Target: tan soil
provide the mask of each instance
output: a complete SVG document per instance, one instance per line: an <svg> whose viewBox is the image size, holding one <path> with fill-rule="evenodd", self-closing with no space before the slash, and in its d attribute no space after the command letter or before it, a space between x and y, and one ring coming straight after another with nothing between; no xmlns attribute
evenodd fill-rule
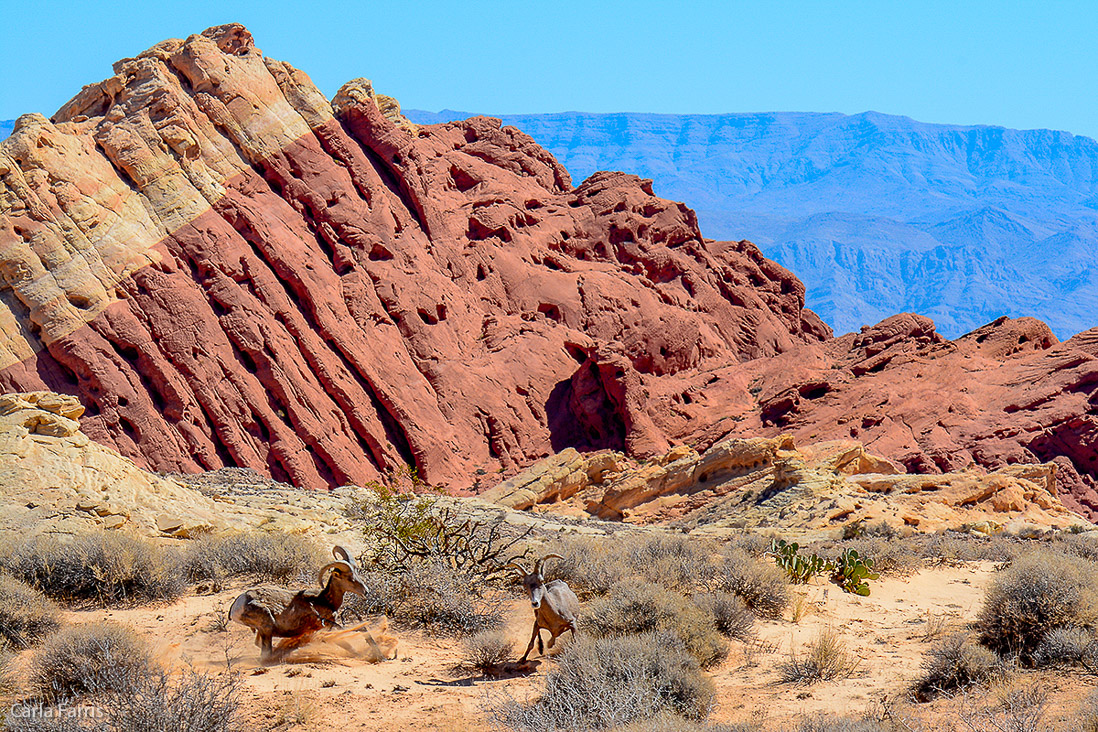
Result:
<svg viewBox="0 0 1098 732"><path fill-rule="evenodd" d="M454 639L432 637L419 632L391 631L398 641L396 659L371 664L330 643L311 643L281 664L263 667L249 630L231 623L224 630L217 628L216 613L224 611L240 590L238 586L215 595L188 596L168 606L66 612L66 620L73 623L99 622L108 619L129 625L148 638L163 661L223 674L228 668L243 677L246 730L490 730L485 707L506 693L520 700L536 694L551 662L538 658L526 674L512 672L499 679L480 678L459 668L462 644ZM806 614L799 620L759 621L759 640L753 653L735 641L727 661L710 672L718 689L718 704L710 721L762 721L767 729L781 729L815 713L860 715L890 699L907 718L933 719L931 729L953 729L957 710L971 699L954 699L916 706L905 702L911 682L918 677L924 653L935 642L927 637L929 627L944 632L962 628L978 614L983 592L995 572L992 564L985 562L953 567L928 568L909 578L884 578L874 582L869 598L845 594L833 585L822 584L793 588L805 600ZM798 652L823 629L835 630L861 662L853 677L804 687L780 682L778 668L792 649ZM1052 688L1050 721L1067 718L1094 681L1078 674L1026 673L1026 683L1043 683ZM528 641L531 616L528 604L517 596L507 607L507 632L515 641L516 658ZM362 654L367 646L358 636L348 647Z"/></svg>

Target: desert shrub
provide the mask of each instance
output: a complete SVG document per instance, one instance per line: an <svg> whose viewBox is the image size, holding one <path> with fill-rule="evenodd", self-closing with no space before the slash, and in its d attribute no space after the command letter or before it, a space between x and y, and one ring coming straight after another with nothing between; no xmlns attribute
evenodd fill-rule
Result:
<svg viewBox="0 0 1098 732"><path fill-rule="evenodd" d="M360 618L370 615L384 613L397 625L407 628L422 628L437 634L469 634L500 626L503 621L503 603L478 577L436 562L413 562L402 571L396 572L366 569L359 573L367 589L366 597L348 595L343 606L344 617Z"/></svg>
<svg viewBox="0 0 1098 732"><path fill-rule="evenodd" d="M131 683L108 697L105 703L108 711L109 730L120 732L161 732L165 730L178 730L182 732L229 732L236 729L235 717L239 702L240 683L238 677L230 675L213 676L189 670L174 678L161 669L134 676Z"/></svg>
<svg viewBox="0 0 1098 732"><path fill-rule="evenodd" d="M167 600L178 597L186 585L176 560L160 547L145 539L118 533L102 531L75 536L69 542L53 537L37 536L7 547L0 558L0 566L18 579L37 588L49 597L69 602L90 602L106 605L119 602Z"/></svg>
<svg viewBox="0 0 1098 732"><path fill-rule="evenodd" d="M685 536L660 533L625 540L623 550L626 563L632 572L660 586L683 593L688 593L708 583L715 569L710 559L715 550L710 542L689 539Z"/></svg>
<svg viewBox="0 0 1098 732"><path fill-rule="evenodd" d="M598 636L615 636L660 631L679 638L688 652L694 656L702 667L712 666L727 658L728 644L716 629L712 616L682 596L652 583L633 578L620 583L605 596L589 603L581 619L583 629Z"/></svg>
<svg viewBox="0 0 1098 732"><path fill-rule="evenodd" d="M860 665L860 660L849 652L844 641L832 630L825 629L810 643L801 656L791 650L789 660L779 665L778 671L782 681L789 683L811 684L820 681L850 677Z"/></svg>
<svg viewBox="0 0 1098 732"><path fill-rule="evenodd" d="M714 589L738 595L757 615L766 618L780 618L790 600L789 586L784 573L774 565L754 559L744 551L732 548L723 555L716 569L713 581Z"/></svg>
<svg viewBox="0 0 1098 732"><path fill-rule="evenodd" d="M714 625L718 631L727 637L745 641L753 637L755 617L740 596L724 592L716 592L696 595L692 598L693 602L712 616Z"/></svg>
<svg viewBox="0 0 1098 732"><path fill-rule="evenodd" d="M1083 534L1059 534L1055 546L1061 552L1093 562L1098 562L1098 532L1090 532Z"/></svg>
<svg viewBox="0 0 1098 732"><path fill-rule="evenodd" d="M923 665L924 672L915 685L915 696L924 701L942 693L963 690L975 685L984 684L1005 676L1006 668L1003 663L993 652L978 644L970 637L961 632L949 636L929 651Z"/></svg>
<svg viewBox="0 0 1098 732"><path fill-rule="evenodd" d="M488 673L509 659L513 652L513 643L504 632L497 630L482 631L464 639L462 661L465 667L474 669L484 674Z"/></svg>
<svg viewBox="0 0 1098 732"><path fill-rule="evenodd" d="M1093 627L1098 611L1098 596L1094 566L1086 561L1041 550L1021 557L998 576L988 589L976 624L982 643L1004 655L1016 655L1025 664L1032 663L1032 654L1047 633L1058 628Z"/></svg>
<svg viewBox="0 0 1098 732"><path fill-rule="evenodd" d="M205 536L189 543L182 552L181 563L185 577L192 583L211 581L216 587L228 577L249 576L261 581L286 584L300 575L314 573L327 561L331 561L312 541L301 536L274 531L266 532L255 532L218 536Z"/></svg>
<svg viewBox="0 0 1098 732"><path fill-rule="evenodd" d="M366 534L375 547L368 561L377 567L398 572L414 562L445 564L452 569L487 579L498 579L508 561L528 554L525 541L532 529L522 529L506 522L502 514L491 520L470 517L458 506L441 501L438 489L422 482L415 468L406 467L384 480L367 484L369 498L351 508L349 515L364 524Z"/></svg>
<svg viewBox="0 0 1098 732"><path fill-rule="evenodd" d="M544 691L540 698L525 704L512 700L500 704L490 712L494 722L516 730L605 730L643 721L667 712L693 721L703 721L712 709L715 694L713 683L701 672L697 663L677 638L663 634L645 634L625 637L582 638L569 646L557 659L557 666L546 676Z"/></svg>
<svg viewBox="0 0 1098 732"><path fill-rule="evenodd" d="M140 682L142 677L150 673L151 663L148 649L145 643L130 630L120 625L106 623L101 625L72 626L63 629L46 641L35 654L30 668L30 685L38 697L50 702L65 700L87 693L93 694L122 691Z"/></svg>
<svg viewBox="0 0 1098 732"><path fill-rule="evenodd" d="M5 646L18 650L24 649L36 644L60 627L59 611L56 605L34 588L12 577L0 573L0 647Z"/></svg>
<svg viewBox="0 0 1098 732"><path fill-rule="evenodd" d="M857 719L846 717L835 717L827 715L816 715L801 722L796 728L797 732L885 732L886 728L873 721Z"/></svg>
<svg viewBox="0 0 1098 732"><path fill-rule="evenodd" d="M552 576L566 581L571 589L582 598L604 595L632 573L622 553L617 547L617 540L602 538L569 536L559 538L548 545L546 553L556 553L564 557L550 565Z"/></svg>
<svg viewBox="0 0 1098 732"><path fill-rule="evenodd" d="M645 720L638 721L616 729L615 732L758 732L758 728L752 726L716 724L696 721L668 712L664 712Z"/></svg>
<svg viewBox="0 0 1098 732"><path fill-rule="evenodd" d="M1061 627L1048 632L1043 638L1033 654L1033 664L1040 667L1049 666L1082 666L1093 669L1098 667L1098 641L1092 632L1079 628L1065 628Z"/></svg>

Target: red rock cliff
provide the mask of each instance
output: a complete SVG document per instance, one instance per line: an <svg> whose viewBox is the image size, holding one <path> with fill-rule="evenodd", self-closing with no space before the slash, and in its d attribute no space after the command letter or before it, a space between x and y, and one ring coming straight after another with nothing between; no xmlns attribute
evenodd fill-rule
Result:
<svg viewBox="0 0 1098 732"><path fill-rule="evenodd" d="M650 182L622 173L599 173L574 189L564 168L528 137L489 118L416 129L363 79L348 83L330 103L301 71L262 55L243 26L229 24L183 40L169 40L115 66L115 76L85 88L51 119L26 114L0 148L0 386L5 390L47 389L77 395L88 409L85 433L154 469L184 471L244 465L308 488L365 481L403 464L414 464L428 480L468 486L476 473L520 466L563 446L624 447L637 454L659 451L682 430L663 426L649 387L745 360L776 355L830 337L830 330L803 305L803 284L747 242L714 244L703 240L691 209L654 197Z"/></svg>

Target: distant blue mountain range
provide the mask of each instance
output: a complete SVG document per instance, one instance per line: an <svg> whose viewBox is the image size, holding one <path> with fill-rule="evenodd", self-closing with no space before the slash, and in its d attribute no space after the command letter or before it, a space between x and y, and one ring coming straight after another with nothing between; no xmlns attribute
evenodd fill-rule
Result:
<svg viewBox="0 0 1098 732"><path fill-rule="evenodd" d="M597 170L621 170L654 179L656 194L685 202L698 212L704 235L718 239L750 239L806 282L808 304L840 334L906 310L932 316L942 333L953 338L1000 316L1032 315L1047 321L1061 339L1098 323L1098 141L1064 132L928 124L872 112L856 115L797 113L706 115L584 114L503 115L503 122L523 129L566 165L577 183ZM473 113L404 110L409 119L424 125L469 117ZM0 122L0 139L10 134L13 121Z"/></svg>
<svg viewBox="0 0 1098 732"><path fill-rule="evenodd" d="M504 122L522 129L557 156L578 182L598 169L621 170L654 179L656 194L685 202L697 211L705 236L720 239L750 239L800 277L808 288L807 303L841 334L904 310L932 316L943 334L954 337L1003 315L1032 315L1047 321L1062 339L1098 323L1098 142L1064 132L928 124L872 112L856 115L798 113L706 115L599 114L573 113L501 116ZM467 118L470 113L404 111L411 120L424 124Z"/></svg>

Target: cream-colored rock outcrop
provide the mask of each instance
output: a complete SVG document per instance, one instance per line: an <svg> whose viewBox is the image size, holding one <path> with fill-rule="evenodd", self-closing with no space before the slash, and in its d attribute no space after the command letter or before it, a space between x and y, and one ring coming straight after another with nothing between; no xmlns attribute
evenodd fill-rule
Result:
<svg viewBox="0 0 1098 732"><path fill-rule="evenodd" d="M70 534L97 529L119 529L154 537L189 538L208 532L260 529L275 529L299 534L343 535L354 547L360 534L344 515L349 491L319 494L273 483L246 470L238 473L256 476L255 486L233 473L218 481L209 475L162 477L143 470L127 458L90 440L80 430L79 420L84 409L74 397L46 392L0 394L0 535L49 533Z"/></svg>
<svg viewBox="0 0 1098 732"><path fill-rule="evenodd" d="M854 521L881 522L922 531L978 525L991 532L1010 524L1065 527L1086 522L1064 507L1056 495L1055 464L1011 465L991 473L975 469L937 475L907 475L899 464L868 453L858 441L823 442L798 448L789 434L773 438L731 439L716 444L703 454L679 445L666 454L639 464L613 452L583 455L571 449L549 457L481 496L508 507L584 514L641 524L664 523L699 534L716 535L743 529L771 529L789 532L817 532L840 528Z"/></svg>

